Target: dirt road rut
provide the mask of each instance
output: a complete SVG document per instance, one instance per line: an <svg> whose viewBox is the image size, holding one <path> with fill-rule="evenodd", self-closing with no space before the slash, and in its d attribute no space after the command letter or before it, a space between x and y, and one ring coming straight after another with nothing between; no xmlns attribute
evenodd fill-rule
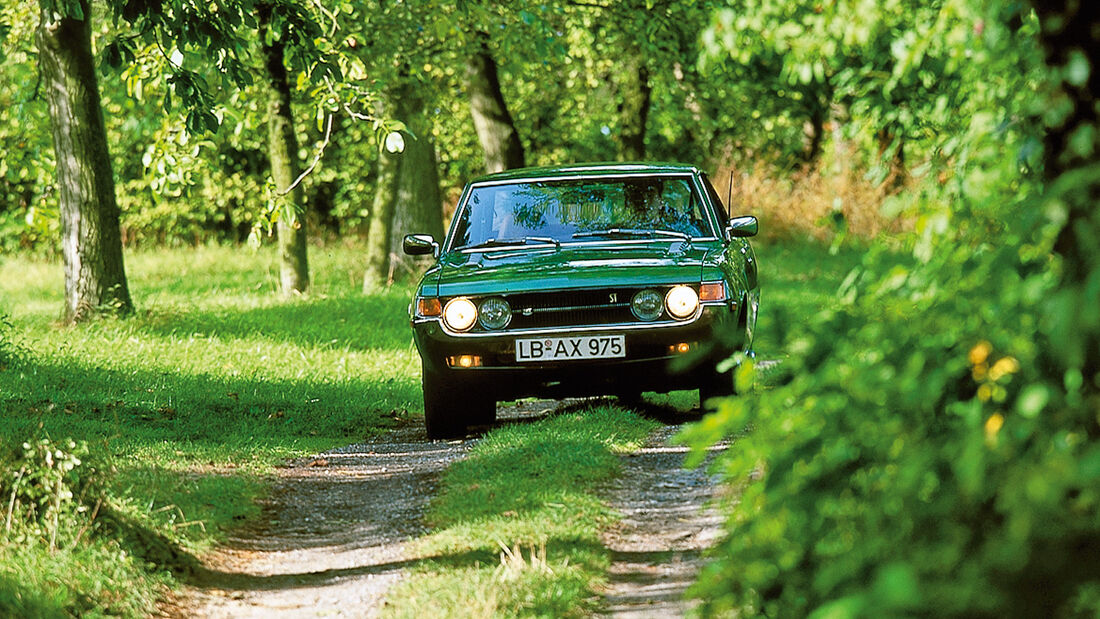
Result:
<svg viewBox="0 0 1100 619"><path fill-rule="evenodd" d="M272 492L263 505L263 515L253 527L242 530L222 548L205 559L205 570L179 601L165 609L165 615L214 618L287 617L373 617L381 611L387 589L403 577L413 562L407 543L423 533L422 516L442 470L465 455L478 439L430 443L420 427L408 426L376 439L293 462L280 470ZM680 598L701 563L700 551L716 539L719 521L716 515L701 509L716 487L704 470L684 471L681 467L684 451L667 443L679 426L667 424L653 436L645 449L624 459L624 475L606 490L609 501L625 515L623 521L603 538L614 558L605 599L609 614L627 616L677 616L686 609ZM499 409L501 421L546 415L560 405L554 402L535 402Z"/></svg>

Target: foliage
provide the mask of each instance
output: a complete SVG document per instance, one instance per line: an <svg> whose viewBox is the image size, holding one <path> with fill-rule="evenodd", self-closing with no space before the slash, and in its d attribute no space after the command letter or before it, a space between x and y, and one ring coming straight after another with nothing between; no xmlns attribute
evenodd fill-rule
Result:
<svg viewBox="0 0 1100 619"><path fill-rule="evenodd" d="M49 539L50 549L55 548L59 530L63 525L68 529L77 513L89 510L96 500L101 498L97 467L83 463L89 456L87 445L69 440L56 443L47 438L24 442L16 452L2 459L5 464L5 478L0 479L0 492L7 500L4 524L5 536L9 535L14 527L18 534Z"/></svg>
<svg viewBox="0 0 1100 619"><path fill-rule="evenodd" d="M953 179L928 178L909 202L916 234L903 241L903 253L877 246L837 289L835 306L801 321L777 319L790 357L778 385L751 398L725 401L719 412L693 428L686 438L706 444L725 434L745 435L720 463L731 483L742 491L739 503L729 505L728 535L697 587L712 614L733 611L744 615L842 617L908 615L969 616L1093 616L1097 611L1100 574L1096 558L1100 543L1100 465L1095 394L1059 327L1070 314L1053 299L1062 299L1067 256L1055 253L1065 214L1053 206L1068 178L1046 187L1032 171L1038 134L1034 91L1049 92L1036 45L1037 20L1016 4L955 2L940 7L946 27L931 44L968 59L967 82L977 84L955 106L957 128L927 143L957 161Z"/></svg>
<svg viewBox="0 0 1100 619"><path fill-rule="evenodd" d="M706 162L720 158L719 127L732 127L726 112L730 83L702 78L695 69L696 32L705 23L710 5L664 1L653 5L525 5L521 3L379 3L361 0L321 3L276 3L290 11L310 10L316 49L294 60L295 109L306 110L296 122L303 162L324 154L303 184L312 228L330 233L363 235L375 182L374 164L382 136L399 127L378 117L377 97L403 80L411 83L437 120L432 132L439 149L442 181L452 195L483 167L463 85L466 57L482 32L489 35L489 49L500 65L502 86L534 165L616 158L621 94L617 70L625 58L644 57L654 92L647 139L650 158ZM227 3L224 16L184 1L151 4L112 2L94 6L93 40L102 60L99 76L127 246L199 244L210 241L241 242L254 230L262 232L275 214L267 181L265 108L260 90L248 85L257 71L250 15L238 12L246 3ZM0 241L7 249L57 251L57 197L52 188L53 160L45 106L35 86L34 1L22 0L0 8L12 30L3 46L9 58L0 69L0 142L9 154L0 166ZM208 45L219 53L208 63ZM201 131L217 123L217 134Z"/></svg>
<svg viewBox="0 0 1100 619"><path fill-rule="evenodd" d="M474 446L467 458L452 465L443 476L441 487L427 517L437 530L416 542L416 552L427 558L388 597L387 609L395 616L584 616L592 611L591 597L609 561L606 550L599 545L599 531L614 518L598 497L597 484L613 476L619 468L618 454L638 449L656 424L614 406L590 405L529 424L512 425L493 429Z"/></svg>

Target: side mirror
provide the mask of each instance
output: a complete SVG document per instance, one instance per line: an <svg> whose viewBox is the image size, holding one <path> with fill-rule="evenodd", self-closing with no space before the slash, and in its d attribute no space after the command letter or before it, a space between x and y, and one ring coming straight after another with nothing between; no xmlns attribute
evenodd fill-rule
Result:
<svg viewBox="0 0 1100 619"><path fill-rule="evenodd" d="M759 226L757 218L753 216L741 216L730 219L726 227L727 235L731 237L751 237L757 235Z"/></svg>
<svg viewBox="0 0 1100 619"><path fill-rule="evenodd" d="M432 235L426 234L410 234L403 238L402 248L405 254L415 256L431 254L434 256L438 256L439 246Z"/></svg>

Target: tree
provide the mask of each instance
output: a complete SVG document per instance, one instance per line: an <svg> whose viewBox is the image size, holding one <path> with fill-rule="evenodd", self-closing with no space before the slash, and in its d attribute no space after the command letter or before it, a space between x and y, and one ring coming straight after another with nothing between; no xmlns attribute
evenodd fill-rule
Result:
<svg viewBox="0 0 1100 619"><path fill-rule="evenodd" d="M377 180L368 233L367 259L363 287L366 293L390 284L396 274L413 270L412 263L406 259L401 251L401 240L406 233L428 233L442 240L442 214L435 146L431 133L431 122L425 112L425 101L415 84L407 77L389 91L385 100L390 104L384 111L407 128L401 133L391 133L379 157L377 165Z"/></svg>
<svg viewBox="0 0 1100 619"><path fill-rule="evenodd" d="M90 0L40 0L38 39L43 79L49 81L47 91L56 155L66 280L66 319L80 320L102 310L121 315L133 310L123 266L118 207L91 47ZM241 31L255 31L257 26L251 2L221 2L216 8L174 0L160 4L114 0L108 3L116 18L130 25L128 31L103 49L109 65L134 60L135 40L153 41L165 60L169 90L164 97L166 109L178 102L186 111L186 128L194 134L217 130L219 122L212 109L213 101L204 78L185 67L189 54L202 57L203 66L212 68L225 85L241 86L251 83L250 71L237 53L247 45ZM311 35L319 31L308 14L292 2L279 2L286 32L296 32L291 63L310 77L316 72L339 78L337 67L326 62Z"/></svg>
<svg viewBox="0 0 1100 619"><path fill-rule="evenodd" d="M1100 20L1076 2L1033 2L1042 24L1040 39L1049 66L1054 70L1057 111L1050 118L1044 141L1044 176L1048 185L1048 201L1064 221L1054 246L1061 259L1063 270L1060 290L1048 305L1048 318L1052 327L1052 353L1059 372L1081 373L1081 387L1095 410L1100 400L1100 306L1097 293L1100 288L1100 214L1097 209L1100 198L1100 116L1096 103L1100 88Z"/></svg>
<svg viewBox="0 0 1100 619"><path fill-rule="evenodd" d="M507 169L523 167L525 163L524 149L503 95L498 74L498 67L489 50L489 35L485 32L479 32L476 37L477 45L469 54L466 66L466 84L474 125L485 155L485 168L487 172L495 172Z"/></svg>
<svg viewBox="0 0 1100 619"><path fill-rule="evenodd" d="M259 33L263 50L268 92L267 114L268 118L268 152L275 189L284 203L278 216L277 229L280 264L280 287L284 295L307 292L309 285L309 278L306 219L304 215L303 192L299 186L300 180L299 148L294 126L291 102L291 91L285 64L285 32L272 31L274 6L266 1L259 6Z"/></svg>
<svg viewBox="0 0 1100 619"><path fill-rule="evenodd" d="M62 230L62 247L65 275L65 319L70 322L86 319L101 311L121 315L131 312L133 308L124 268L119 223L119 212L91 45L90 0L77 0L61 10L50 0L40 0L40 20L37 33L40 67L51 118L53 139L57 162L57 182Z"/></svg>

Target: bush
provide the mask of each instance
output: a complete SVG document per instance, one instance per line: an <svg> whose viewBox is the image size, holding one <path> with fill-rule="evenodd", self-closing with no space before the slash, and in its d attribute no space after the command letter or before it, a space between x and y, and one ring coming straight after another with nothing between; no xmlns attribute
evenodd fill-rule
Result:
<svg viewBox="0 0 1100 619"><path fill-rule="evenodd" d="M67 440L55 442L46 437L23 443L4 459L3 474L0 478L0 495L4 500L4 518L3 522L5 541L14 538L47 540L50 549L56 548L60 532L65 539L80 529L76 520L89 521L88 513L97 511L103 500L100 468L87 462L89 451L86 444Z"/></svg>
<svg viewBox="0 0 1100 619"><path fill-rule="evenodd" d="M942 238L905 259L882 249L872 252L838 292L838 307L787 326L786 345L791 354L783 383L754 397L726 401L717 414L690 431L704 445L721 435L748 431L722 461L732 483L744 490L731 508L728 536L697 586L711 612L737 611L746 615L857 617L907 614L949 616L1094 616L1100 609L1100 444L1095 405L1082 398L1080 374L1067 374L1061 385L1046 379L1050 353L1041 312L1058 279L1049 258L1056 227L1041 225L1038 209L1019 209L1011 226L986 235L987 221L972 215L956 219Z"/></svg>

